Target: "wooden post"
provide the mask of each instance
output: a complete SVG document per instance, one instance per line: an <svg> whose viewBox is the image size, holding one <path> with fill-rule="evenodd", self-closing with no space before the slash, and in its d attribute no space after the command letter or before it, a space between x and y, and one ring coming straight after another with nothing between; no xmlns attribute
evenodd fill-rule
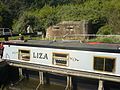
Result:
<svg viewBox="0 0 120 90"><path fill-rule="evenodd" d="M39 90L40 85L43 85L44 83L43 72L39 71L39 83L36 89L37 90Z"/></svg>
<svg viewBox="0 0 120 90"><path fill-rule="evenodd" d="M39 71L39 75L40 83L42 86L44 83L43 74L44 73Z"/></svg>
<svg viewBox="0 0 120 90"><path fill-rule="evenodd" d="M19 81L23 80L24 77L22 72L22 68L19 68L19 74L20 80Z"/></svg>
<svg viewBox="0 0 120 90"><path fill-rule="evenodd" d="M67 84L65 90L72 90L72 76L67 76Z"/></svg>
<svg viewBox="0 0 120 90"><path fill-rule="evenodd" d="M104 90L103 81L104 80L99 80L99 83L98 90Z"/></svg>

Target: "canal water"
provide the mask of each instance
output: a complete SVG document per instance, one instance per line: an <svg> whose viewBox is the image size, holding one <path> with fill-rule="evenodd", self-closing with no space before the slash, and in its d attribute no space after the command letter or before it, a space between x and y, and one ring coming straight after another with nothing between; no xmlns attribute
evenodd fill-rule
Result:
<svg viewBox="0 0 120 90"><path fill-rule="evenodd" d="M40 86L39 90L65 90L66 84L66 76L54 73L48 73L46 74L46 73L44 74L45 84ZM34 71L28 71L30 77L29 78L25 78L13 84L6 85L8 86L4 89L3 90L36 90L37 86L38 86L39 82L38 72ZM75 77L72 78L73 82L73 90L97 90L98 88L98 80L86 78L78 77L73 76ZM4 83L6 79L7 81L8 79L13 81L17 79L17 77L16 79L18 72L17 74L17 69L12 67L7 67L9 66L3 67L2 65L4 64L2 64L0 69L1 69L0 72L0 83L2 79ZM105 89L103 90L120 90L120 83L110 82L105 82L104 85ZM23 69L23 73L24 77L26 77L24 70ZM9 78L2 78L5 76L9 76ZM48 78L45 77L47 76ZM11 73L8 73L9 72ZM3 89L0 89L1 90Z"/></svg>
<svg viewBox="0 0 120 90"><path fill-rule="evenodd" d="M65 90L66 84L66 78L67 77L58 75L50 74L49 73L49 77L50 83L49 84L41 85L39 89L40 90ZM73 86L74 84L73 90L97 90L98 88L98 80L89 79L87 78L73 77L74 78L73 81ZM36 90L37 86L39 83L39 78L35 76L35 78L33 75L32 77L28 79L24 79L16 84L12 86L13 85L10 85L9 90ZM103 90L120 90L120 83L106 82L105 83L105 89Z"/></svg>

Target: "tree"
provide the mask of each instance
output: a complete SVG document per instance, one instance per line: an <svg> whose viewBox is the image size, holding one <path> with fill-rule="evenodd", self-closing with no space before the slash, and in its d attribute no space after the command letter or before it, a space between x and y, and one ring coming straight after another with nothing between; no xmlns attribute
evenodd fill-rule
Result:
<svg viewBox="0 0 120 90"><path fill-rule="evenodd" d="M9 10L6 5L1 2L0 3L0 27L9 27L11 24L11 20L10 22L11 19ZM7 23L6 24L6 22L7 22Z"/></svg>

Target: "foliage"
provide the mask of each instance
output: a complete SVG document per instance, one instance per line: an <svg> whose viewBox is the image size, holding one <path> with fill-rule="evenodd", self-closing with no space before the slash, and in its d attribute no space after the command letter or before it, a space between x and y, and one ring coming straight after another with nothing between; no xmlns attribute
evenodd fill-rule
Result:
<svg viewBox="0 0 120 90"><path fill-rule="evenodd" d="M8 9L1 1L0 3L0 26L1 28L4 24L5 26L5 22L7 17L8 11L7 13Z"/></svg>
<svg viewBox="0 0 120 90"><path fill-rule="evenodd" d="M97 33L97 34L108 35L113 33L113 31L112 27L108 26L110 25L106 25L102 27L101 27Z"/></svg>
<svg viewBox="0 0 120 90"><path fill-rule="evenodd" d="M0 3L0 27L8 27L13 28L14 32L25 32L26 28L28 24L31 25L34 31L44 31L50 26L60 22L61 21L75 21L86 20L91 22L92 24L92 29L94 33L101 34L120 34L120 4L119 0L1 0Z"/></svg>
<svg viewBox="0 0 120 90"><path fill-rule="evenodd" d="M85 2L87 3L84 3L84 7L83 4L79 5L78 4L74 5L74 4L63 5L61 6L59 5L55 7L52 7L48 5L46 5L41 9L32 9L27 11L23 13L23 16L21 14L20 18L23 17L24 16L25 18L25 16L29 17L30 15L35 17L37 21L32 20L35 22L37 22L37 24L33 24L34 29L35 28L39 28L37 27L44 29L44 30L48 27L57 23L61 21L71 21L69 20L75 21L79 21L85 19L89 21L91 21L94 26L95 32L97 31L99 27L103 25L105 23L104 16L98 11L99 7L97 9L97 7L99 3L96 1L92 1L94 2L90 4L91 8L88 7L89 3ZM18 23L19 22L18 24L20 23L18 19ZM93 5L94 4L96 5ZM24 22L24 19L23 20Z"/></svg>
<svg viewBox="0 0 120 90"><path fill-rule="evenodd" d="M15 20L14 22L13 29L17 31L18 32L25 32L27 25L31 25L34 31L45 31L45 30L47 27L57 23L57 18L56 20L55 12L54 8L49 6L45 6L45 7L39 10L36 10L32 9L34 10L29 10L20 15L20 16L19 20Z"/></svg>
<svg viewBox="0 0 120 90"><path fill-rule="evenodd" d="M120 34L120 30L119 32L120 28L120 4L119 0L108 0L110 1L105 1L107 2L103 4L103 11L104 11L103 15L104 13L107 18L107 24L111 27L113 31L111 32L114 34Z"/></svg>
<svg viewBox="0 0 120 90"><path fill-rule="evenodd" d="M120 43L120 37L114 37L116 36L112 37L114 36L109 37L111 36L107 37L108 36L104 37L98 37L94 39L89 40L86 42L96 42L109 43Z"/></svg>

